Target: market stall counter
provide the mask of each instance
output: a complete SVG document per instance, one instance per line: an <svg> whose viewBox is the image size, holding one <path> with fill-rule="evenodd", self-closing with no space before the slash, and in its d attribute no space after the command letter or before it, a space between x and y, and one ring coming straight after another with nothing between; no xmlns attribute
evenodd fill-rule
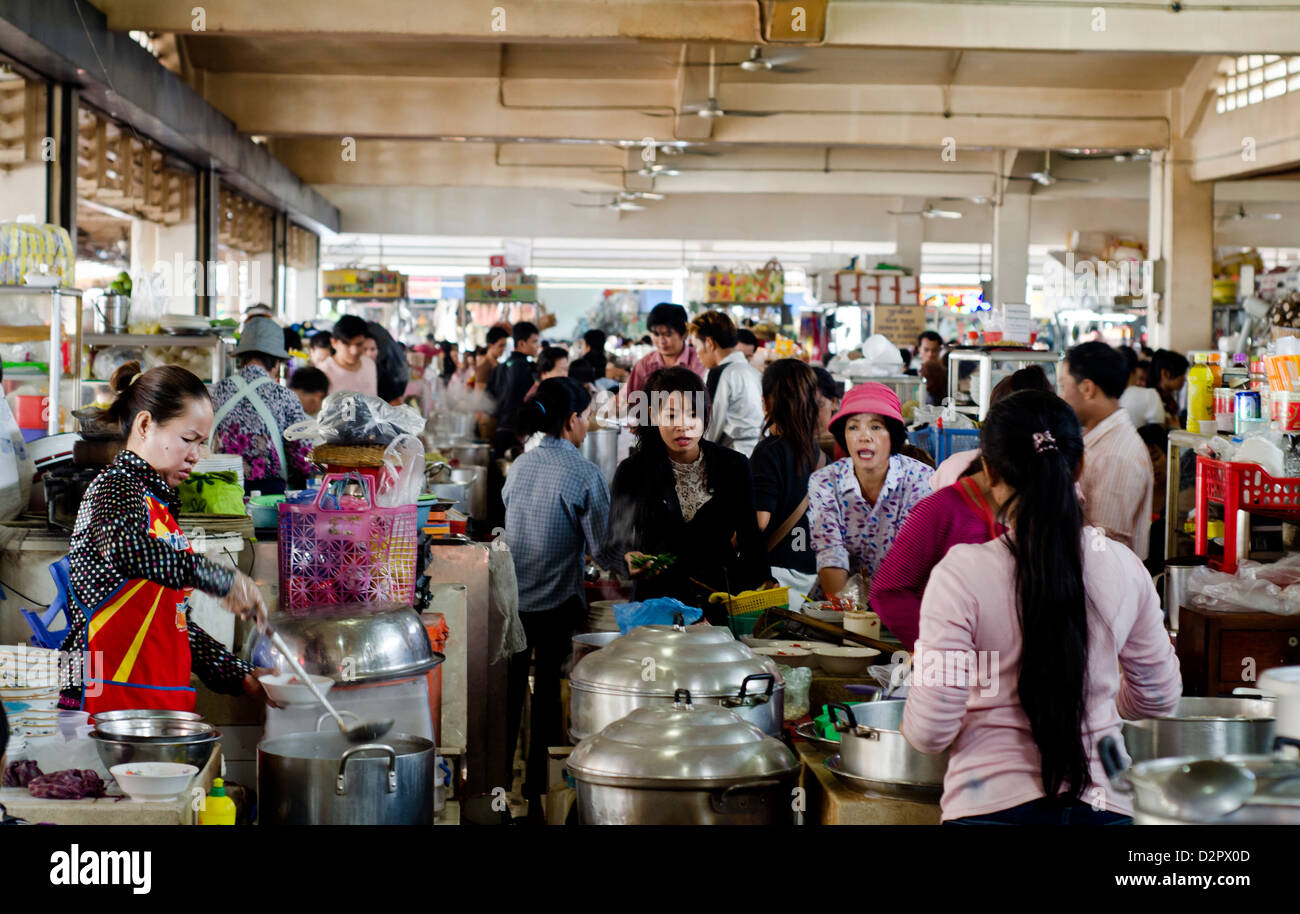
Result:
<svg viewBox="0 0 1300 914"><path fill-rule="evenodd" d="M32 797L26 787L0 788L0 805L4 806L9 816L23 819L32 824L75 825L162 825L166 826L193 825L197 822L197 806L195 793L200 787L205 796L210 792L213 779L220 776L222 754L219 745L208 763L195 778L189 791L176 799L165 801L142 801L126 797L115 783L110 786L111 794L102 798L80 799L47 799Z"/></svg>
<svg viewBox="0 0 1300 914"><path fill-rule="evenodd" d="M795 750L804 767L800 783L805 792L804 824L837 825L936 825L940 823L940 808L937 796L930 802L869 794L850 787L841 782L825 764L832 754L809 742L798 742Z"/></svg>

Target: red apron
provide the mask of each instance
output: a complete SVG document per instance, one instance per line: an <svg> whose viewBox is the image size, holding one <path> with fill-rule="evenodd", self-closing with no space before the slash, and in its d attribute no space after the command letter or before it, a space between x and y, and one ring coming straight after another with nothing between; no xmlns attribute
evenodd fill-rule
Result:
<svg viewBox="0 0 1300 914"><path fill-rule="evenodd" d="M191 588L175 590L145 579L126 580L110 597L89 613L87 647L90 656L83 708L92 713L125 709L195 710L196 692L190 687L191 659L185 610ZM177 550L192 552L191 546L164 503L145 495L150 536L165 540Z"/></svg>

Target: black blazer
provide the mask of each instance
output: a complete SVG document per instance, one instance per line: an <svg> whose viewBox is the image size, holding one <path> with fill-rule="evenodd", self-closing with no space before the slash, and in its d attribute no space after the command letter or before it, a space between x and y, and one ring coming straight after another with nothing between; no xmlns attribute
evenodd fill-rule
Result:
<svg viewBox="0 0 1300 914"><path fill-rule="evenodd" d="M769 579L770 571L762 537L757 525L749 460L740 453L708 441L701 441L707 485L712 495L688 524L683 520L671 464L666 452L636 451L618 466L612 485L609 533L601 556L606 567L626 570L624 555L632 550L649 554L674 553L677 561L654 579L634 579L634 601L667 596L702 609L713 624L726 624L725 608L707 603L709 594L715 590L735 593L756 588ZM691 578L708 585L707 589L692 583Z"/></svg>

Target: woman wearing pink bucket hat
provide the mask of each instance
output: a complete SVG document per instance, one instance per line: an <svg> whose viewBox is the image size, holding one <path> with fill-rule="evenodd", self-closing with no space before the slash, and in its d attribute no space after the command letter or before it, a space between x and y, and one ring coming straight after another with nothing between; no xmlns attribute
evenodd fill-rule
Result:
<svg viewBox="0 0 1300 914"><path fill-rule="evenodd" d="M852 572L862 573L864 597L868 583L914 505L929 494L930 467L901 453L907 441L899 400L892 388L870 381L851 388L830 424L830 432L848 456L813 474L809 481L809 522L812 547L816 552L819 583L825 594L834 595L843 590Z"/></svg>

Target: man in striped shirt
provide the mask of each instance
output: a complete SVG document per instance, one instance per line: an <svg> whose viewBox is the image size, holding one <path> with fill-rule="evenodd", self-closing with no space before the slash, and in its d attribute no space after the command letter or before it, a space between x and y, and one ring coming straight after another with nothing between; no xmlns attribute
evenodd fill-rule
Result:
<svg viewBox="0 0 1300 914"><path fill-rule="evenodd" d="M1108 537L1122 543L1145 561L1149 550L1153 481L1151 457L1119 400L1128 382L1128 367L1121 353L1103 342L1087 342L1069 350L1059 377L1060 395L1074 410L1084 429L1084 463L1080 481L1086 524L1104 529Z"/></svg>

